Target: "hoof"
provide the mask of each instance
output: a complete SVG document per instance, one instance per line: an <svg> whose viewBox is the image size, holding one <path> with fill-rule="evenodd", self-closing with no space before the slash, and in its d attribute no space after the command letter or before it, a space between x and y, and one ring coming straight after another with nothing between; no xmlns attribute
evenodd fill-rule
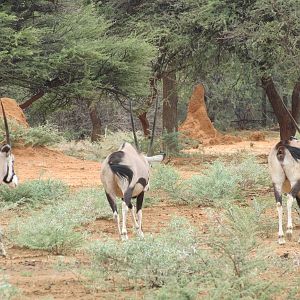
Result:
<svg viewBox="0 0 300 300"><path fill-rule="evenodd" d="M288 229L286 232L286 236L287 240L291 241L292 237L292 229Z"/></svg>
<svg viewBox="0 0 300 300"><path fill-rule="evenodd" d="M5 257L6 257L6 252L2 243L0 243L0 256Z"/></svg>
<svg viewBox="0 0 300 300"><path fill-rule="evenodd" d="M137 230L137 236L141 238L144 238L144 234L143 231L139 230Z"/></svg>
<svg viewBox="0 0 300 300"><path fill-rule="evenodd" d="M121 238L122 241L127 241L128 240L128 236L127 233L122 233Z"/></svg>
<svg viewBox="0 0 300 300"><path fill-rule="evenodd" d="M285 244L285 241L283 236L280 236L278 239L278 244L281 245Z"/></svg>

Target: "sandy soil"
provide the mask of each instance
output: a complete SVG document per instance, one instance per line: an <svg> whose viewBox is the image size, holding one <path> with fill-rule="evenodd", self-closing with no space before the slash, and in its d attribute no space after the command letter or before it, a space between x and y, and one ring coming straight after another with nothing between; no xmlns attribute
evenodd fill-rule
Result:
<svg viewBox="0 0 300 300"><path fill-rule="evenodd" d="M28 180L39 179L46 179L50 178L55 179L59 179L65 182L72 187L81 187L96 186L100 184L100 177L99 173L100 169L100 163L92 161L87 161L64 155L64 154L58 151L41 147L37 148L30 148L16 148L13 152L15 156L15 170L21 182Z"/></svg>
<svg viewBox="0 0 300 300"><path fill-rule="evenodd" d="M67 270L63 271L57 270L57 266L62 259L62 257L53 255L43 251L35 251L11 247L8 251L8 258L0 258L0 267L8 277L10 282L21 290L22 294L21 299L123 299L127 297L138 299L139 295L134 291L125 291L117 295L108 290L91 292L80 279L77 275ZM33 149L29 148L24 149L20 148L14 150L16 158L16 171L22 181L43 178L56 178L64 181L71 186L77 188L81 187L96 186L100 184L99 173L100 166L99 162L85 161L66 156L57 151L44 148ZM204 208L192 208L184 206L171 206L160 202L157 206L144 209L143 218L143 226L145 234L150 233L156 233L166 226L174 215L187 217L204 235L208 222ZM206 147L201 152L213 157L224 154L232 154L242 151L248 151L266 157L269 150L276 140L271 138L264 141L253 142L246 141L231 145L218 145ZM98 220L85 226L94 239L108 236L117 238L115 225L113 220ZM299 246L296 242L296 237L299 233L298 227L294 236L295 241L289 242L280 248L276 243L276 232L273 238L266 241L266 245L273 247L278 255L292 255L300 258ZM190 175L193 171L187 171L184 167L197 166L197 160L190 158L185 160L171 161L183 172L190 172L186 176ZM17 212L7 211L0 220L0 225L6 226L11 218L15 216ZM84 264L86 260L83 253L78 253L72 256L63 257L65 261L75 259ZM276 211L270 213L276 222ZM129 237L133 233L129 232Z"/></svg>

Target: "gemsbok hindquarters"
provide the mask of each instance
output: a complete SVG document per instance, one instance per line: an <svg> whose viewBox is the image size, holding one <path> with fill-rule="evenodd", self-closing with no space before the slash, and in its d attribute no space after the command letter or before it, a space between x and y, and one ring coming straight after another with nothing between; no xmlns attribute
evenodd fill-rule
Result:
<svg viewBox="0 0 300 300"><path fill-rule="evenodd" d="M283 222L282 217L283 213L282 202L282 192L287 193L287 225L286 236L289 241L292 237L292 232L293 228L292 219L292 205L295 198L300 208L300 144L297 140L292 139L287 141L281 141L272 148L268 158L269 171L272 179L274 189L274 193L277 206L279 224L278 237L278 244L284 244L285 242L283 228ZM300 242L299 238L298 242Z"/></svg>
<svg viewBox="0 0 300 300"><path fill-rule="evenodd" d="M150 157L145 156L137 151L131 144L126 142L120 147L118 151L112 153L106 158L102 164L100 177L105 190L108 201L113 212L113 216L116 221L119 234L122 240L128 240L126 222L128 210L130 210L133 222L138 236L143 237L144 235L142 229L142 207L144 196L144 192L148 190L149 184L149 175L150 167L149 162L158 161L163 161L164 155L162 154ZM116 199L118 197L122 199L122 228L121 228L119 215L118 213ZM137 221L135 215L134 206L131 202L132 198L136 198L136 207Z"/></svg>

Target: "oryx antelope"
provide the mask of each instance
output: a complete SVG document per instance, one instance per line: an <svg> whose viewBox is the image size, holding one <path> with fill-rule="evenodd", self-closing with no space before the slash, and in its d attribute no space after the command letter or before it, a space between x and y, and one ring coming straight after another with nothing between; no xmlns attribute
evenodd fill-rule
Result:
<svg viewBox="0 0 300 300"><path fill-rule="evenodd" d="M135 228L138 236L143 237L142 224L142 207L144 196L144 192L148 190L149 184L150 162L159 162L163 160L165 154L161 154L154 156L146 156L139 152L132 114L131 105L130 103L131 121L136 148L129 143L125 142L117 151L112 153L106 158L102 164L100 177L104 187L108 201L113 212L113 215L116 221L119 234L122 240L128 240L126 222L128 210L130 211ZM121 226L117 208L116 199L118 197L122 199L122 229ZM154 133L158 101L156 100L155 116L153 124L152 137L149 147L148 153L151 153ZM131 201L133 197L136 198L136 207L137 221L135 214L134 207Z"/></svg>
<svg viewBox="0 0 300 300"><path fill-rule="evenodd" d="M6 116L2 101L1 100L1 105L4 123L6 139L4 143L0 148L0 180L2 184L7 184L12 187L16 187L18 183L18 179L14 171L14 157L11 151L11 147L10 140L8 125ZM0 255L5 256L6 254L2 241L2 235L0 231Z"/></svg>
<svg viewBox="0 0 300 300"><path fill-rule="evenodd" d="M282 217L283 213L282 202L282 194L283 192L287 193L287 218L288 216L287 224L286 237L290 240L292 236L292 231L293 227L292 222L292 207L293 201L295 198L300 208L300 160L300 142L293 139L287 141L281 141L272 148L268 158L269 171L272 179L278 214L279 223L278 240L278 244L284 244L285 242L283 230L283 222Z"/></svg>
<svg viewBox="0 0 300 300"><path fill-rule="evenodd" d="M123 241L124 240L128 239L126 225L127 212L130 210L133 222L138 236L143 237L142 224L142 207L144 196L144 192L148 190L149 184L149 172L150 166L148 161L163 161L163 155L159 155L152 157L147 157L140 153L129 143L124 143L119 149L119 150L110 154L104 161L101 168L101 178L106 194L109 203L113 212L114 217L117 223L118 231ZM122 229L120 225L120 221L117 209L116 197L122 198ZM132 198L136 198L136 207L137 219L136 221L134 207L131 201Z"/></svg>

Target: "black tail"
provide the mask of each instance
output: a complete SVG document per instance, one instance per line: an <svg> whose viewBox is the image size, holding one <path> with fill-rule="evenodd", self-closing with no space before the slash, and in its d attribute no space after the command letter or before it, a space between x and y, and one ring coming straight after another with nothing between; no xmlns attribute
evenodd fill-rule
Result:
<svg viewBox="0 0 300 300"><path fill-rule="evenodd" d="M300 159L300 148L294 147L286 144L284 145L291 154L294 159L296 160Z"/></svg>
<svg viewBox="0 0 300 300"><path fill-rule="evenodd" d="M131 169L127 166L126 165L114 164L110 164L110 167L113 173L114 173L118 176L124 178L128 180L129 184L131 183L133 177L133 173Z"/></svg>
<svg viewBox="0 0 300 300"><path fill-rule="evenodd" d="M120 177L125 178L128 180L129 184L131 183L133 176L133 171L127 165L119 164L121 163L124 156L124 152L122 151L118 151L111 154L108 160L108 163L113 173L114 173Z"/></svg>

